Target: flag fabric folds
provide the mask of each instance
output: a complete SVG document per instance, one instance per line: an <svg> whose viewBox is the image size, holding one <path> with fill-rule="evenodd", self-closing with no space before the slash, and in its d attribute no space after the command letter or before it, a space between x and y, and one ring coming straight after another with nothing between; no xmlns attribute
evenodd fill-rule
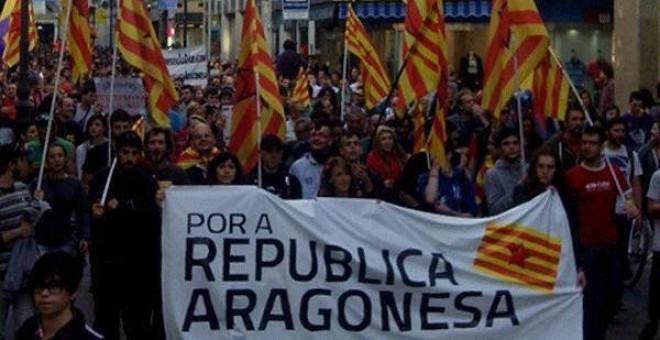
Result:
<svg viewBox="0 0 660 340"><path fill-rule="evenodd" d="M120 6L118 14L117 27L118 47L125 61L142 71L145 90L148 94L148 108L151 118L156 125L169 126L169 110L177 99L177 94L171 77L167 69L164 58L149 16L143 1L139 0L120 0Z"/></svg>
<svg viewBox="0 0 660 340"><path fill-rule="evenodd" d="M4 46L2 53L2 59L10 68L19 62L20 48L21 9L21 1L15 0L7 0L0 16L0 34L2 34L2 42ZM33 7L31 0L29 3L29 25L28 30L29 50L35 49L37 38L37 32Z"/></svg>
<svg viewBox="0 0 660 340"><path fill-rule="evenodd" d="M495 117L499 117L501 111L520 85L534 70L547 52L549 45L549 36L536 7L532 0L493 0L487 50L484 65L484 85L482 101L482 106L492 113Z"/></svg>
<svg viewBox="0 0 660 340"><path fill-rule="evenodd" d="M361 69L362 79L364 86L365 104L367 109L373 109L383 98L387 96L390 85L385 69L378 55L378 53L369 35L349 3L348 5L344 41L347 46L348 51L358 57L361 63Z"/></svg>
<svg viewBox="0 0 660 340"><path fill-rule="evenodd" d="M538 67L534 70L532 84L532 91L534 98L533 113L539 117L550 117L564 121L568 105L569 89L569 83L561 65L548 53L542 59Z"/></svg>
<svg viewBox="0 0 660 340"><path fill-rule="evenodd" d="M91 30L89 19L89 8L87 0L72 0L72 6L68 24L66 44L73 62L72 69L72 80L74 84L83 76L89 73L92 65Z"/></svg>
<svg viewBox="0 0 660 340"><path fill-rule="evenodd" d="M405 64L398 82L399 98L399 103L404 106L436 90L440 81L442 64L446 62L446 37L444 33L444 23L442 3L440 0L410 0L407 4L407 10L404 25L403 53L402 58Z"/></svg>
<svg viewBox="0 0 660 340"><path fill-rule="evenodd" d="M474 269L497 278L544 292L549 294L553 292L557 276L561 253L561 240L541 231L517 224L505 225L492 224L487 226L477 252L477 256L473 263Z"/></svg>
<svg viewBox="0 0 660 340"><path fill-rule="evenodd" d="M256 6L255 0L247 0L244 12L240 51L235 85L234 104L231 122L230 150L241 160L245 172L250 171L258 161L259 153L257 139L264 135L275 134L283 139L285 130L285 119L283 106L280 100L279 87L273 66L273 62L262 24ZM261 131L257 131L259 119L261 123ZM259 99L259 108L256 104Z"/></svg>
<svg viewBox="0 0 660 340"><path fill-rule="evenodd" d="M293 88L292 98L302 104L306 107L310 105L310 101L309 86L308 79L303 67L301 67L298 73L294 89Z"/></svg>

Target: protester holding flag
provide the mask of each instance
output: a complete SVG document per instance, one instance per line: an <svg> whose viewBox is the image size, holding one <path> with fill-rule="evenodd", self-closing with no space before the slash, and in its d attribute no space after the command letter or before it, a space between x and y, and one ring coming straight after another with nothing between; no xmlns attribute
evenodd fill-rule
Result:
<svg viewBox="0 0 660 340"><path fill-rule="evenodd" d="M561 168L565 171L579 163L581 146L581 137L585 122L585 112L579 106L572 106L567 109L566 118L563 129L545 142L544 146L552 149L558 154L561 162Z"/></svg>

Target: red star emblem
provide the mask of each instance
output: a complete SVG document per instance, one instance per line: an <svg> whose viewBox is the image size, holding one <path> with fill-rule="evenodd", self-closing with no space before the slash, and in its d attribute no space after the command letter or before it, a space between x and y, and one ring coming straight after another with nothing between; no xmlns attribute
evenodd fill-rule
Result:
<svg viewBox="0 0 660 340"><path fill-rule="evenodd" d="M525 260L531 256L522 243L518 244L511 244L506 247L511 251L511 256L509 260L509 264L517 265L524 269L525 265Z"/></svg>

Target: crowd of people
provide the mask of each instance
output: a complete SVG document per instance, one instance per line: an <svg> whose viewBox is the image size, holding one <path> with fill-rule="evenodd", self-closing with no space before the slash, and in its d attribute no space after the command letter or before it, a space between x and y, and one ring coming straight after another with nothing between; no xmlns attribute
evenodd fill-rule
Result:
<svg viewBox="0 0 660 340"><path fill-rule="evenodd" d="M109 50L96 50L92 75L76 84L71 83L69 60L62 69L50 140L45 140L57 72L52 50L41 46L30 63L32 115L17 114L17 72L4 68L0 74L0 141L0 271L4 293L0 300L0 331L6 328L10 308L20 339L95 339L101 334L107 339L119 339L122 330L128 339L164 339L160 278L160 215L167 188L173 185L256 185L284 199L308 199L318 197L372 198L414 209L450 216L470 218L496 215L530 200L550 188L561 196L571 229L580 285L584 290L584 334L586 339L603 339L610 321L620 308L625 276L630 274L626 265L627 233L645 218L660 219L660 110L651 92L643 88L630 94L629 106L623 113L613 104L614 77L610 64L601 63L595 94L585 90L581 93L584 108L572 97L564 122L533 114L533 98L524 93L522 123L513 104L496 117L479 106L480 92L463 86L461 79L451 77L450 96L442 103L432 96L419 102L429 121L436 105L447 105L445 156L415 149L412 114L395 108L396 98L387 99L374 109L365 109L364 85L356 66L344 80L336 65L297 55L294 42L286 42L286 51L275 60L282 102L286 113L286 136L269 135L261 137L261 169L245 169L227 145L225 112L231 112L236 64L212 60L208 86L195 87L176 80L179 100L170 113L180 125L148 128L143 140L130 128L139 117L125 110L103 113L97 101L93 77L110 74ZM94 302L94 331L85 325L85 315L74 306L85 258L89 258ZM640 338L652 339L660 319L660 254L654 253L649 300L649 322ZM300 66L306 70L312 104L308 108L290 95ZM139 76L129 67L119 62L119 75ZM46 145L45 174L40 184L37 179ZM660 233L656 233L652 250L660 252ZM109 155L118 162L112 174ZM112 176L107 195L103 197L108 177Z"/></svg>

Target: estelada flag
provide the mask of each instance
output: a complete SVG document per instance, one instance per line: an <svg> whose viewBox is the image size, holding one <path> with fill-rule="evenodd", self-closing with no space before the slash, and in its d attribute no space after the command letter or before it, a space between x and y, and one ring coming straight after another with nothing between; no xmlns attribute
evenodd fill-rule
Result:
<svg viewBox="0 0 660 340"><path fill-rule="evenodd" d="M476 270L499 279L548 293L552 293L556 282L561 253L561 239L535 229L518 224L503 225L494 223L487 226L477 252L473 265Z"/></svg>

